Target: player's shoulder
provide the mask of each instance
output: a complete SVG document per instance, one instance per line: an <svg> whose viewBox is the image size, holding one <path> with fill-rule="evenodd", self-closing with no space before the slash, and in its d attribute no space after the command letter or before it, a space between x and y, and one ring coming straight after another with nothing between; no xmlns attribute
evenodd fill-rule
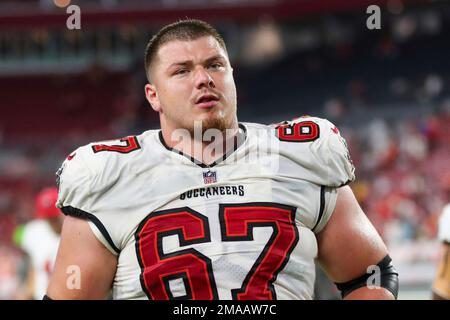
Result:
<svg viewBox="0 0 450 320"><path fill-rule="evenodd" d="M290 120L284 120L276 123L268 124L255 123L245 122L243 123L248 129L253 130L272 131L275 136L282 142L312 142L325 136L333 133L338 135L339 131L335 125L327 119L313 116L304 115Z"/></svg>
<svg viewBox="0 0 450 320"><path fill-rule="evenodd" d="M56 173L57 179L57 184L60 190L59 196L61 197L62 190L76 186L80 189L87 190L92 193L95 190L94 185L103 185L106 187L112 183L120 174L124 170L133 166L128 165L134 161L140 161L140 156L144 150L153 150L152 143L155 143L158 134L158 130L148 130L139 135L132 135L117 139L92 142L79 147L69 154Z"/></svg>
<svg viewBox="0 0 450 320"><path fill-rule="evenodd" d="M149 130L137 135L131 135L124 137L106 140L91 142L79 147L66 157L64 164L70 167L72 163L74 167L83 168L93 174L98 173L98 171L103 169L106 164L109 166L114 167L124 165L144 150L152 146L148 146L155 140L159 130Z"/></svg>
<svg viewBox="0 0 450 320"><path fill-rule="evenodd" d="M243 123L246 127L252 136L257 136L268 137L277 141L280 152L299 152L308 149L309 152L324 156L329 156L335 154L340 154L349 155L346 141L341 135L339 130L335 124L324 118L309 116L304 115L290 120L286 120L276 123L269 124L251 123Z"/></svg>
<svg viewBox="0 0 450 320"><path fill-rule="evenodd" d="M289 142L313 142L321 138L323 138L333 133L338 135L339 131L335 125L325 118L323 118L305 115L292 119L269 125L277 131L278 138L282 141Z"/></svg>
<svg viewBox="0 0 450 320"><path fill-rule="evenodd" d="M127 154L134 155L140 152L146 148L154 141L158 134L159 130L149 130L137 135L131 135L123 137L100 141L92 142L80 147L79 150L83 157L98 158L100 159L105 158L116 158Z"/></svg>
<svg viewBox="0 0 450 320"><path fill-rule="evenodd" d="M304 178L318 184L336 187L347 184L355 179L354 168L345 139L341 135L339 129L331 122L324 118L308 116L302 116L294 119L268 125L254 124L245 124L251 131L262 130L262 132L269 130L271 136L270 140L277 142L272 146L275 147L284 160L282 167L304 172ZM300 171L299 167L305 169Z"/></svg>
<svg viewBox="0 0 450 320"><path fill-rule="evenodd" d="M158 130L148 130L139 135L134 135L112 140L92 142L78 148L70 154L63 162L57 172L58 198L57 206L62 209L66 207L73 207L87 212L91 212L92 206L95 204L97 196L107 191L121 179L130 179L133 175L131 171L140 166L135 163L142 161L147 161L148 155L154 154L151 152L142 152L146 150L153 150L154 145L158 134Z"/></svg>

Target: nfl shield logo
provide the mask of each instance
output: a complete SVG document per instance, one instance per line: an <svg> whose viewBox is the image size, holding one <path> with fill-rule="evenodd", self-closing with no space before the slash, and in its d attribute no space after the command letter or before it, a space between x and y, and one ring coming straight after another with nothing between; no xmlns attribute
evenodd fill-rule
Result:
<svg viewBox="0 0 450 320"><path fill-rule="evenodd" d="M216 171L210 171L210 170L206 172L203 172L203 177L205 185L206 184L214 183L218 180L217 179Z"/></svg>

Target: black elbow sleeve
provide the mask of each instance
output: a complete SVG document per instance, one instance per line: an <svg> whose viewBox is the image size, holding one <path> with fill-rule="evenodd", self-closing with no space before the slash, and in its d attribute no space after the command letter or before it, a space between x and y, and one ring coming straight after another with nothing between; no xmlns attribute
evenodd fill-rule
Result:
<svg viewBox="0 0 450 320"><path fill-rule="evenodd" d="M341 291L342 299L346 296L351 292L359 288L367 286L378 286L389 290L394 296L397 300L399 286L398 281L398 273L392 264L392 260L389 255L386 255L377 265L378 268L374 268L371 273L367 273L357 278L344 283L336 283L337 288ZM375 279L378 275L379 279Z"/></svg>

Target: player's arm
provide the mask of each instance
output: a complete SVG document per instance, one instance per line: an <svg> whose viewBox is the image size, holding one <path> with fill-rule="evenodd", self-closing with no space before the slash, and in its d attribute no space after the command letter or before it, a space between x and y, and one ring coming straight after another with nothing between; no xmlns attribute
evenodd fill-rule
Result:
<svg viewBox="0 0 450 320"><path fill-rule="evenodd" d="M105 299L110 291L116 270L117 266L117 257L106 248L94 235L87 221L69 216L66 216L63 225L60 243L55 264L54 270L52 274L47 292L47 296L51 299Z"/></svg>
<svg viewBox="0 0 450 320"><path fill-rule="evenodd" d="M381 238L360 207L350 187L346 186L338 189L335 209L324 229L317 235L319 248L318 261L332 281L338 284L343 293L344 299L395 299L394 295L391 291L396 292L398 288L396 270L384 259L388 254L387 248ZM367 267L379 265L381 269L381 281L382 287L386 284L391 290L381 287L373 290L366 286L368 277L373 274L367 272Z"/></svg>
<svg viewBox="0 0 450 320"><path fill-rule="evenodd" d="M450 243L444 242L442 245L442 250L441 255L433 284L433 300L443 300L450 299Z"/></svg>

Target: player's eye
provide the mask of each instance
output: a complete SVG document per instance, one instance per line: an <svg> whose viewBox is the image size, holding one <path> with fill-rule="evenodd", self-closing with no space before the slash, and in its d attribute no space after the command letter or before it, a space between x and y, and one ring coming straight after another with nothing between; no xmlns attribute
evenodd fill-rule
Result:
<svg viewBox="0 0 450 320"><path fill-rule="evenodd" d="M188 73L189 71L189 70L185 68L180 68L182 69L177 69L174 73L174 75L183 75Z"/></svg>
<svg viewBox="0 0 450 320"><path fill-rule="evenodd" d="M210 69L217 70L223 67L223 65L219 62L213 62L215 63L211 63L209 66Z"/></svg>

